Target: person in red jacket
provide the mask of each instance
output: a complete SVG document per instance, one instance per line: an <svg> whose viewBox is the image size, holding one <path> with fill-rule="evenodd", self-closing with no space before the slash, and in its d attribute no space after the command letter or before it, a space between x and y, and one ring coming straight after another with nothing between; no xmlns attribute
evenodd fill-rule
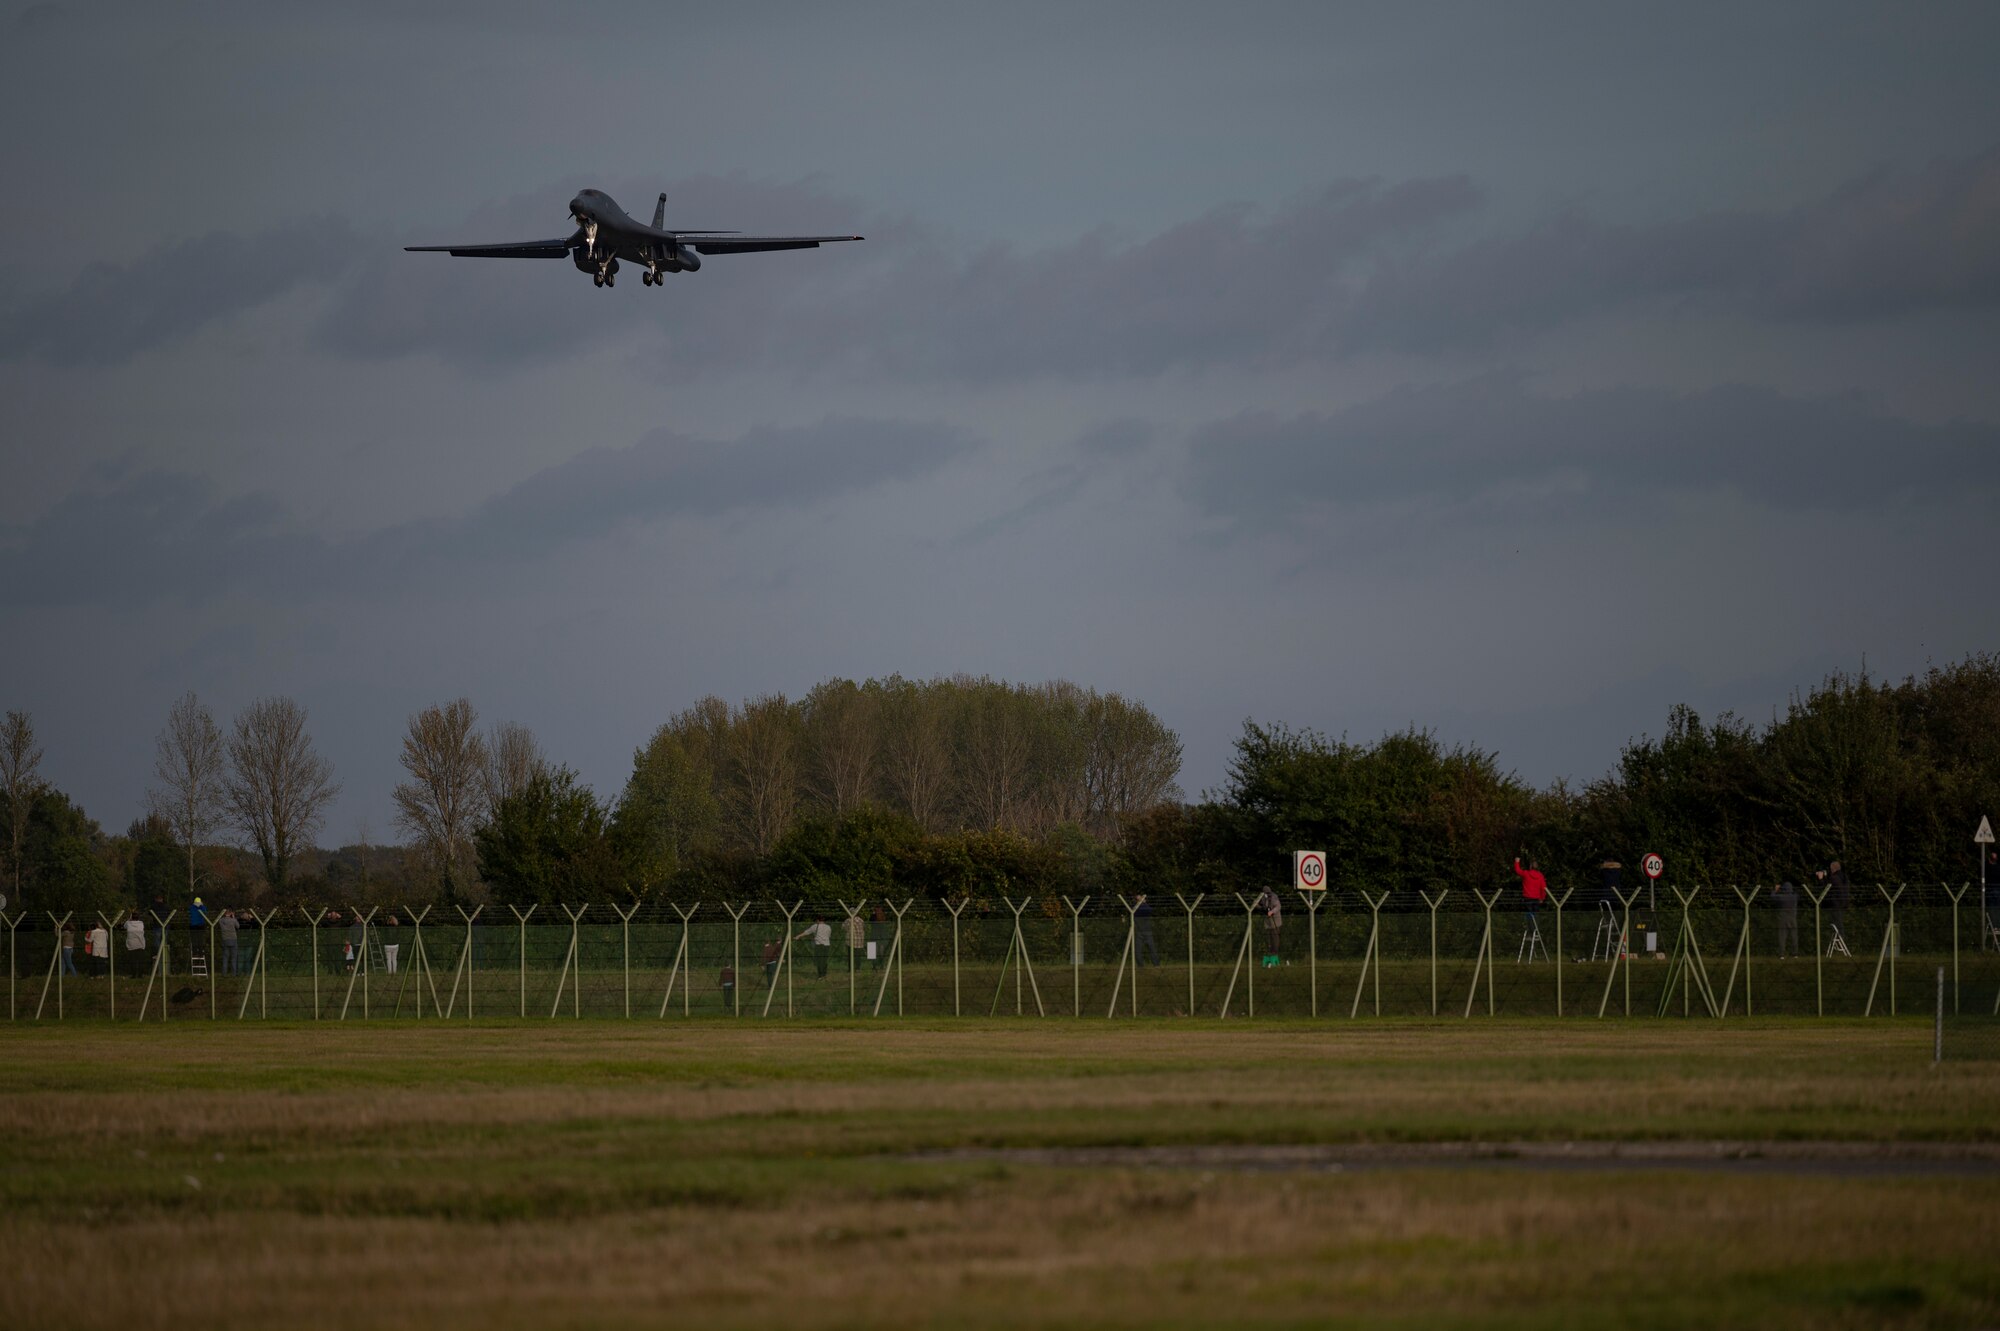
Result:
<svg viewBox="0 0 2000 1331"><path fill-rule="evenodd" d="M1539 905L1547 896L1546 880L1538 865L1538 861L1530 859L1525 870L1518 855L1513 864L1514 871L1520 877L1529 931L1537 931L1536 914Z"/></svg>

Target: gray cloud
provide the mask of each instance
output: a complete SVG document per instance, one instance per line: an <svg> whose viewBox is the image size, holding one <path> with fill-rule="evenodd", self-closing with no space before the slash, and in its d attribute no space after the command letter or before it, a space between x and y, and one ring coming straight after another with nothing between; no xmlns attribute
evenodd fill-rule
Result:
<svg viewBox="0 0 2000 1331"><path fill-rule="evenodd" d="M961 432L938 424L830 418L813 426L754 429L732 440L706 440L660 430L625 448L596 448L535 474L456 520L407 524L336 542L300 529L291 511L272 495L219 498L203 478L163 471L106 471L31 524L0 532L0 602L25 606L206 600L224 591L246 587L296 601L314 601L359 588L379 593L464 564L521 563L637 525L752 510L802 508L889 483L922 479L972 449L974 441Z"/></svg>
<svg viewBox="0 0 2000 1331"><path fill-rule="evenodd" d="M299 285L335 281L363 251L366 243L343 220L317 217L248 237L219 231L152 249L122 264L94 261L61 290L13 303L0 312L0 359L34 359L69 365L111 365L175 341L223 319L269 302Z"/></svg>
<svg viewBox="0 0 2000 1331"><path fill-rule="evenodd" d="M1246 413L1204 426L1192 435L1183 492L1208 515L1243 523L1312 505L1436 499L1451 502L1553 482L1573 492L1626 499L1656 493L1729 490L1774 507L1847 509L2000 488L2000 426L1984 424L1927 425L1882 415L1857 398L1798 399L1755 387L1727 386L1689 395L1631 387L1554 397L1529 394L1513 379L1491 376L1445 386L1402 390L1335 414Z"/></svg>
<svg viewBox="0 0 2000 1331"><path fill-rule="evenodd" d="M1517 235L1486 238L1445 254L1382 264L1360 288L1337 326L1343 348L1427 350L1484 343L1509 332L1532 331L1581 315L1662 299L1697 299L1763 318L1842 321L1880 319L1935 309L1991 309L2000 305L2000 148L1972 156L1937 160L1917 170L1878 170L1798 208L1766 212L1726 211L1650 225L1611 225L1574 212L1557 215Z"/></svg>

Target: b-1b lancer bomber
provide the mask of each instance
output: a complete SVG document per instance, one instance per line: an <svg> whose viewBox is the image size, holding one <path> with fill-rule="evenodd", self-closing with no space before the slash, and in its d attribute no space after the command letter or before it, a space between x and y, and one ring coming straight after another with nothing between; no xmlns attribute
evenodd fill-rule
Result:
<svg viewBox="0 0 2000 1331"><path fill-rule="evenodd" d="M409 246L409 252L444 252L457 257L519 258L571 258L579 270L590 272L597 287L613 287L622 260L643 267L642 283L661 286L667 273L698 271L702 256L816 248L823 243L863 240L859 235L798 236L753 236L731 231L668 229L664 226L666 195L661 193L650 227L629 216L608 195L593 189L582 189L570 203L570 214L577 227L567 238L487 245Z"/></svg>

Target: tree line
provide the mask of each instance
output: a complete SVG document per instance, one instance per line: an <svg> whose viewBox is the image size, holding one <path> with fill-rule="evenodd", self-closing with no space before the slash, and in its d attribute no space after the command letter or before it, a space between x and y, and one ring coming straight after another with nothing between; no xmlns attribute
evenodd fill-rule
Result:
<svg viewBox="0 0 2000 1331"><path fill-rule="evenodd" d="M704 699L665 720L634 753L632 771L616 797L599 796L517 724L484 729L467 699L431 705L408 719L393 797L402 846L315 846L337 783L307 733L305 710L289 698L260 699L222 728L192 693L175 703L158 738L147 816L112 838L39 776L41 753L28 715L9 711L0 732L10 909L106 909L121 901L227 890L261 902L471 900L530 902L690 899L771 891L819 895L1252 891L1287 877L1291 849L1326 850L1332 887L1471 889L1509 886L1516 853L1539 859L1556 887L1594 882L1598 863L1659 852L1677 882L1770 883L1840 858L1855 881L1959 882L1977 876L1969 835L1980 814L2000 811L2000 655L1981 654L1897 682L1837 673L1791 698L1764 724L1673 707L1661 735L1628 741L1609 773L1584 785L1531 786L1478 746L1449 746L1419 727L1360 743L1278 723L1245 722L1222 788L1189 802L1179 791L1180 739L1142 703L1063 682L1021 686L985 678L827 680L801 698Z"/></svg>

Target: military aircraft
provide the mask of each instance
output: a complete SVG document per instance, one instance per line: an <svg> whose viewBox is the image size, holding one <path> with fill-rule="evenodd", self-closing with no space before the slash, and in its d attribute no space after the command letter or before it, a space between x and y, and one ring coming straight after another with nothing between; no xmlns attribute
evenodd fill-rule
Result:
<svg viewBox="0 0 2000 1331"><path fill-rule="evenodd" d="M517 258L571 258L578 270L590 272L597 287L613 287L622 260L643 267L642 283L655 286L663 285L667 273L696 272L701 266L701 256L815 248L824 243L863 240L859 235L801 236L750 236L738 232L664 228L666 194L660 194L650 227L629 216L608 195L593 189L582 189L570 203L570 214L577 227L568 237L503 244L404 247L410 252L444 252L457 257Z"/></svg>

